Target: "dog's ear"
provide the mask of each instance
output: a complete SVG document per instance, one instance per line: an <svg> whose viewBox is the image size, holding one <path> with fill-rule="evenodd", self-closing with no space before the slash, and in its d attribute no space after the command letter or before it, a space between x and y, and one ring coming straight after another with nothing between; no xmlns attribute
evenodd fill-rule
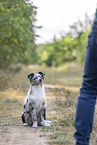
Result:
<svg viewBox="0 0 97 145"><path fill-rule="evenodd" d="M42 72L38 72L42 77L44 79L45 74Z"/></svg>
<svg viewBox="0 0 97 145"><path fill-rule="evenodd" d="M28 76L28 80L29 79L32 77L34 77L34 73L30 73Z"/></svg>

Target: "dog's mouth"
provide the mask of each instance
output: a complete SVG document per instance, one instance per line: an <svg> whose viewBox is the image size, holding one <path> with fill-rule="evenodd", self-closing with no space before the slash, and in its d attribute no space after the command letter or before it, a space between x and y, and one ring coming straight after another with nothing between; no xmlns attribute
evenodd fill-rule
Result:
<svg viewBox="0 0 97 145"><path fill-rule="evenodd" d="M37 86L39 85L42 85L42 83L37 82L35 82L33 83L31 84Z"/></svg>
<svg viewBox="0 0 97 145"><path fill-rule="evenodd" d="M36 85L34 86L42 85L42 81L32 81L31 84L32 86Z"/></svg>

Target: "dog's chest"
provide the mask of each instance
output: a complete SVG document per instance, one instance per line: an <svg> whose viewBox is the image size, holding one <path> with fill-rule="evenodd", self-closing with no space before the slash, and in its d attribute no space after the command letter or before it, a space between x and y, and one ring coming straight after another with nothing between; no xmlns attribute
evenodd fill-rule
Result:
<svg viewBox="0 0 97 145"><path fill-rule="evenodd" d="M40 87L41 86L33 86L31 87L30 88L30 89L28 93L29 101L32 103L30 104L35 104L36 108L42 108L45 104L46 98L45 100L45 95L44 86Z"/></svg>

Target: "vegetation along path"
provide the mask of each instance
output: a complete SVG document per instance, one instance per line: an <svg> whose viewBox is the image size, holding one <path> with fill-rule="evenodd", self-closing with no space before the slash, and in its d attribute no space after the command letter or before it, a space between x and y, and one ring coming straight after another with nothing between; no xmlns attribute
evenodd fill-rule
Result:
<svg viewBox="0 0 97 145"><path fill-rule="evenodd" d="M82 68L79 66L72 63L73 64L67 64L61 67L55 68L49 68L37 66L22 66L22 69L17 73L12 73L11 69L7 72L4 72L0 71L0 77L4 75L3 80L1 77L0 100L0 145L50 145L48 144L55 145L61 144L66 145L74 145L75 141L73 137L73 134L75 130L74 126L74 122L76 106L77 98L82 79L81 77L82 75ZM47 128L43 127L34 128L30 127L24 127L22 124L21 120L21 116L23 109L23 101L26 96L27 92L29 88L29 82L27 78L27 74L31 72L39 72L37 71L42 71L46 74L45 79L45 87L47 103L47 119L52 121L51 126ZM91 145L96 145L97 143L97 107L96 109L96 113L94 121L94 125L93 132L91 136Z"/></svg>

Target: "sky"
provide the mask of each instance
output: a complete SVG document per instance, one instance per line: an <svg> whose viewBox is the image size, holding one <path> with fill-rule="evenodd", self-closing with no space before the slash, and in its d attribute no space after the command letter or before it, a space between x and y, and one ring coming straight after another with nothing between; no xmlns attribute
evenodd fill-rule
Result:
<svg viewBox="0 0 97 145"><path fill-rule="evenodd" d="M62 34L69 31L69 26L70 26L75 22L76 22L80 19L82 21L84 21L85 16L86 12L90 18L93 20L97 5L97 0L31 0L34 4L34 5L38 7L37 12L36 20L37 19L36 25L38 26L42 26L42 28L36 30L36 34L40 35L40 38L37 38L36 42L37 44L42 43L52 42L54 36L55 34L57 38L60 38L60 33Z"/></svg>

